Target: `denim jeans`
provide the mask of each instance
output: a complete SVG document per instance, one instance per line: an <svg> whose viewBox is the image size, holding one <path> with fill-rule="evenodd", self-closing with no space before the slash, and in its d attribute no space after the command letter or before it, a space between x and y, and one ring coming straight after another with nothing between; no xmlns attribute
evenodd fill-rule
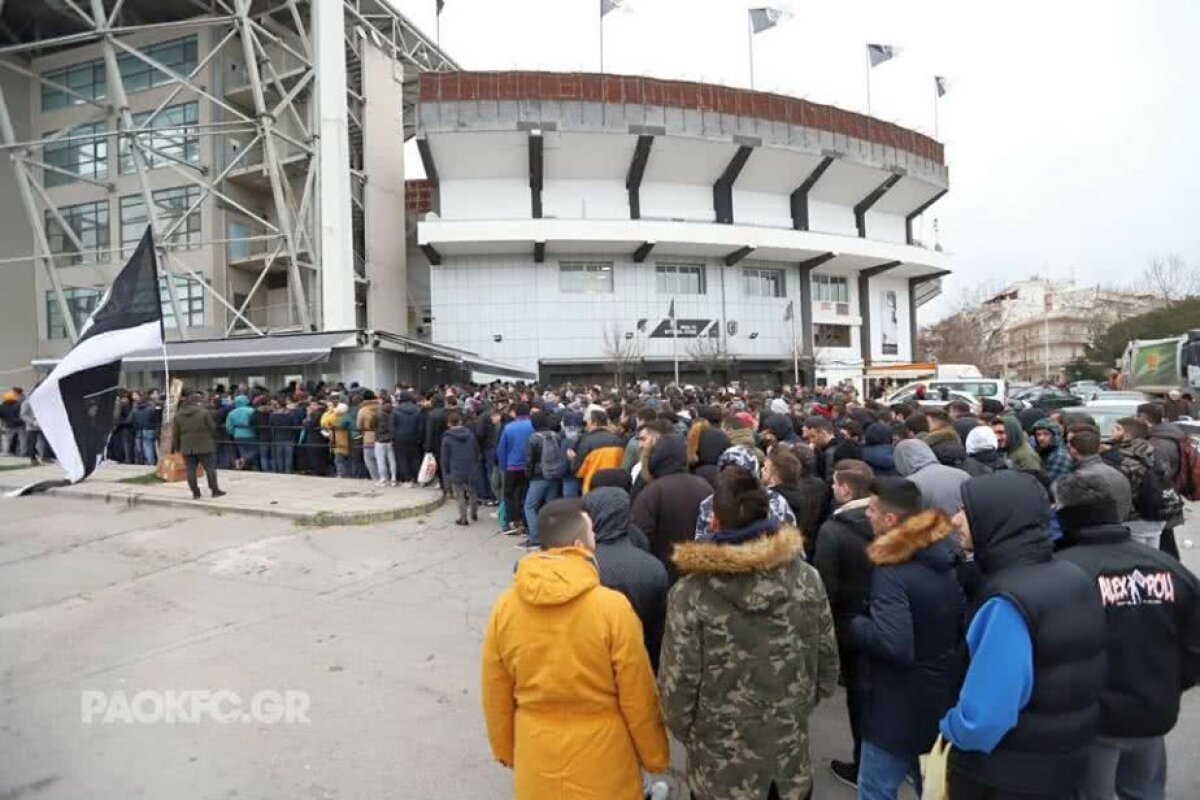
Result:
<svg viewBox="0 0 1200 800"><path fill-rule="evenodd" d="M273 471L282 474L290 474L294 471L293 466L293 455L295 446L294 442L288 441L286 442L277 442L273 443L272 448L271 460Z"/></svg>
<svg viewBox="0 0 1200 800"><path fill-rule="evenodd" d="M576 498L581 496L582 485L580 480L572 476L568 476L562 480L562 492L561 496L565 498Z"/></svg>
<svg viewBox="0 0 1200 800"><path fill-rule="evenodd" d="M157 465L156 431L151 430L141 429L136 432L136 436L138 449L143 464L150 465Z"/></svg>
<svg viewBox="0 0 1200 800"><path fill-rule="evenodd" d="M362 445L362 460L366 470L367 477L373 482L379 481L379 472L375 454L375 443Z"/></svg>
<svg viewBox="0 0 1200 800"><path fill-rule="evenodd" d="M542 478L535 478L530 481L524 503L524 514L531 546L540 544L537 533L537 512L547 502L558 499L561 491L561 481Z"/></svg>
<svg viewBox="0 0 1200 800"><path fill-rule="evenodd" d="M250 439L243 439L236 442L237 457L243 461L243 469L253 469L260 456L260 451L257 441Z"/></svg>
<svg viewBox="0 0 1200 800"><path fill-rule="evenodd" d="M397 464L395 450L392 442L376 442L374 450L379 479L394 484L397 480Z"/></svg>
<svg viewBox="0 0 1200 800"><path fill-rule="evenodd" d="M339 478L349 478L353 477L352 471L351 456L339 454L335 454L334 459L336 475Z"/></svg>
<svg viewBox="0 0 1200 800"><path fill-rule="evenodd" d="M1075 796L1077 800L1111 800L1115 794L1121 800L1162 800L1166 797L1167 759L1163 737L1129 738L1106 737L1100 736L1092 741L1088 749L1088 761L1086 774Z"/></svg>
<svg viewBox="0 0 1200 800"><path fill-rule="evenodd" d="M896 800L899 789L907 776L912 775L917 796L920 796L922 788L920 772L917 759L897 756L875 745L868 740L862 740L861 755L858 776L858 800Z"/></svg>
<svg viewBox="0 0 1200 800"><path fill-rule="evenodd" d="M274 471L271 455L271 443L267 441L259 441L258 452L258 470L264 472L270 472Z"/></svg>

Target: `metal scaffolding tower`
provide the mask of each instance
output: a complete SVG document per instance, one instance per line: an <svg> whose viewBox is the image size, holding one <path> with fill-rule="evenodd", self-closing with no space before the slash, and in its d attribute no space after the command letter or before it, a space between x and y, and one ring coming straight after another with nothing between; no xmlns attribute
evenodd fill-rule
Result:
<svg viewBox="0 0 1200 800"><path fill-rule="evenodd" d="M404 136L412 136L417 72L459 69L450 59L387 0L5 0L0 0L0 68L66 96L79 111L69 126L19 142L13 126L28 110L11 106L0 87L0 147L12 158L21 201L34 236L35 254L72 341L78 333L47 233L49 218L79 252L92 252L56 207L38 175L61 173L114 194L114 180L89 178L51 163L45 148L72 142L105 140L109 153L131 161L148 222L154 229L171 309L181 338L188 338L189 319L177 294L176 279L192 278L227 312L226 336L240 325L260 335L264 331L249 318L248 307L278 261L286 268L290 316L302 330L358 328L355 304L363 278L361 185L368 179L361 155L364 98L359 77L363 47L376 47L391 58L396 79L404 82ZM179 256L182 249L251 241L266 247L250 291L239 302ZM100 47L106 91L94 97L33 68L35 58L82 46ZM216 235L198 242L180 235L206 203L244 214L262 233L235 239ZM204 31L211 44L186 75L153 56L152 37L164 33ZM132 113L122 66L132 60L168 77L161 82L171 89L150 113ZM223 163L194 163L171 152L172 137L212 137L215 143L235 135L246 142ZM167 215L155 202L150 163L199 192L182 214ZM252 207L232 180L251 166L269 187L270 213ZM205 124L162 125L163 111L181 97L208 105ZM241 98L232 99L214 68L232 57L245 66ZM99 134L87 125L116 123Z"/></svg>

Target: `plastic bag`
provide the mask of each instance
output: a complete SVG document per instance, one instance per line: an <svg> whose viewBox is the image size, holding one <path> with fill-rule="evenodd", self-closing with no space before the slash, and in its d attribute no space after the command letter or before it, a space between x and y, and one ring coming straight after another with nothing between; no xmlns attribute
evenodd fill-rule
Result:
<svg viewBox="0 0 1200 800"><path fill-rule="evenodd" d="M951 745L939 734L930 752L919 757L923 785L921 800L947 800L949 796L947 786L947 773L949 753Z"/></svg>
<svg viewBox="0 0 1200 800"><path fill-rule="evenodd" d="M437 474L437 461L432 453L426 453L421 463L417 480L420 485L427 485L435 479Z"/></svg>

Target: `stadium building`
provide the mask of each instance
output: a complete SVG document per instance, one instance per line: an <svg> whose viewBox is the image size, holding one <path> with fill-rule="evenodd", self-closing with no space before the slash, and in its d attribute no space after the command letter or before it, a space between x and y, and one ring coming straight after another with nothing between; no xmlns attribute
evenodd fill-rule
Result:
<svg viewBox="0 0 1200 800"><path fill-rule="evenodd" d="M602 380L617 374L669 378L677 358L685 381L735 377L762 383L789 382L796 365L807 383L898 373L912 360L917 307L937 295L949 259L917 240L918 219L948 188L942 146L925 136L862 115L779 95L694 83L612 75L464 72L386 0L307 2L300 0L7 0L0 25L0 142L10 157L0 169L0 368L29 363L46 370L63 353L148 222L158 233L172 372L198 382L337 378L375 385L487 376ZM129 384L158 382L162 363L152 353L127 360ZM426 178L406 181L403 143L415 137Z"/></svg>

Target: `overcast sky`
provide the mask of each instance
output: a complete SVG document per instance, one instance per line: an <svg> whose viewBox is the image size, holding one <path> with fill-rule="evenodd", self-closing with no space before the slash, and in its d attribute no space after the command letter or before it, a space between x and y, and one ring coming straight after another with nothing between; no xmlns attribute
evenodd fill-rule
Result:
<svg viewBox="0 0 1200 800"><path fill-rule="evenodd" d="M933 135L934 124L933 74L946 75L952 86L940 105L939 137L946 145L951 191L925 215L925 241L936 217L943 246L955 257L955 272L942 299L922 310L923 324L949 311L965 288L1037 275L1095 283L1133 283L1151 253L1175 252L1200 267L1200 207L1194 194L1200 179L1200 0L1014 0L1001 4L939 0L779 0L795 14L788 22L755 37L755 87L865 112L865 42L900 45L904 52L872 73L872 115ZM628 7L605 17L605 71L705 81L734 86L749 86L746 9L767 4L742 0L626 0ZM599 67L598 0L446 0L441 22L441 45L466 69L532 69L595 72ZM435 0L393 0L397 7L433 36Z"/></svg>

